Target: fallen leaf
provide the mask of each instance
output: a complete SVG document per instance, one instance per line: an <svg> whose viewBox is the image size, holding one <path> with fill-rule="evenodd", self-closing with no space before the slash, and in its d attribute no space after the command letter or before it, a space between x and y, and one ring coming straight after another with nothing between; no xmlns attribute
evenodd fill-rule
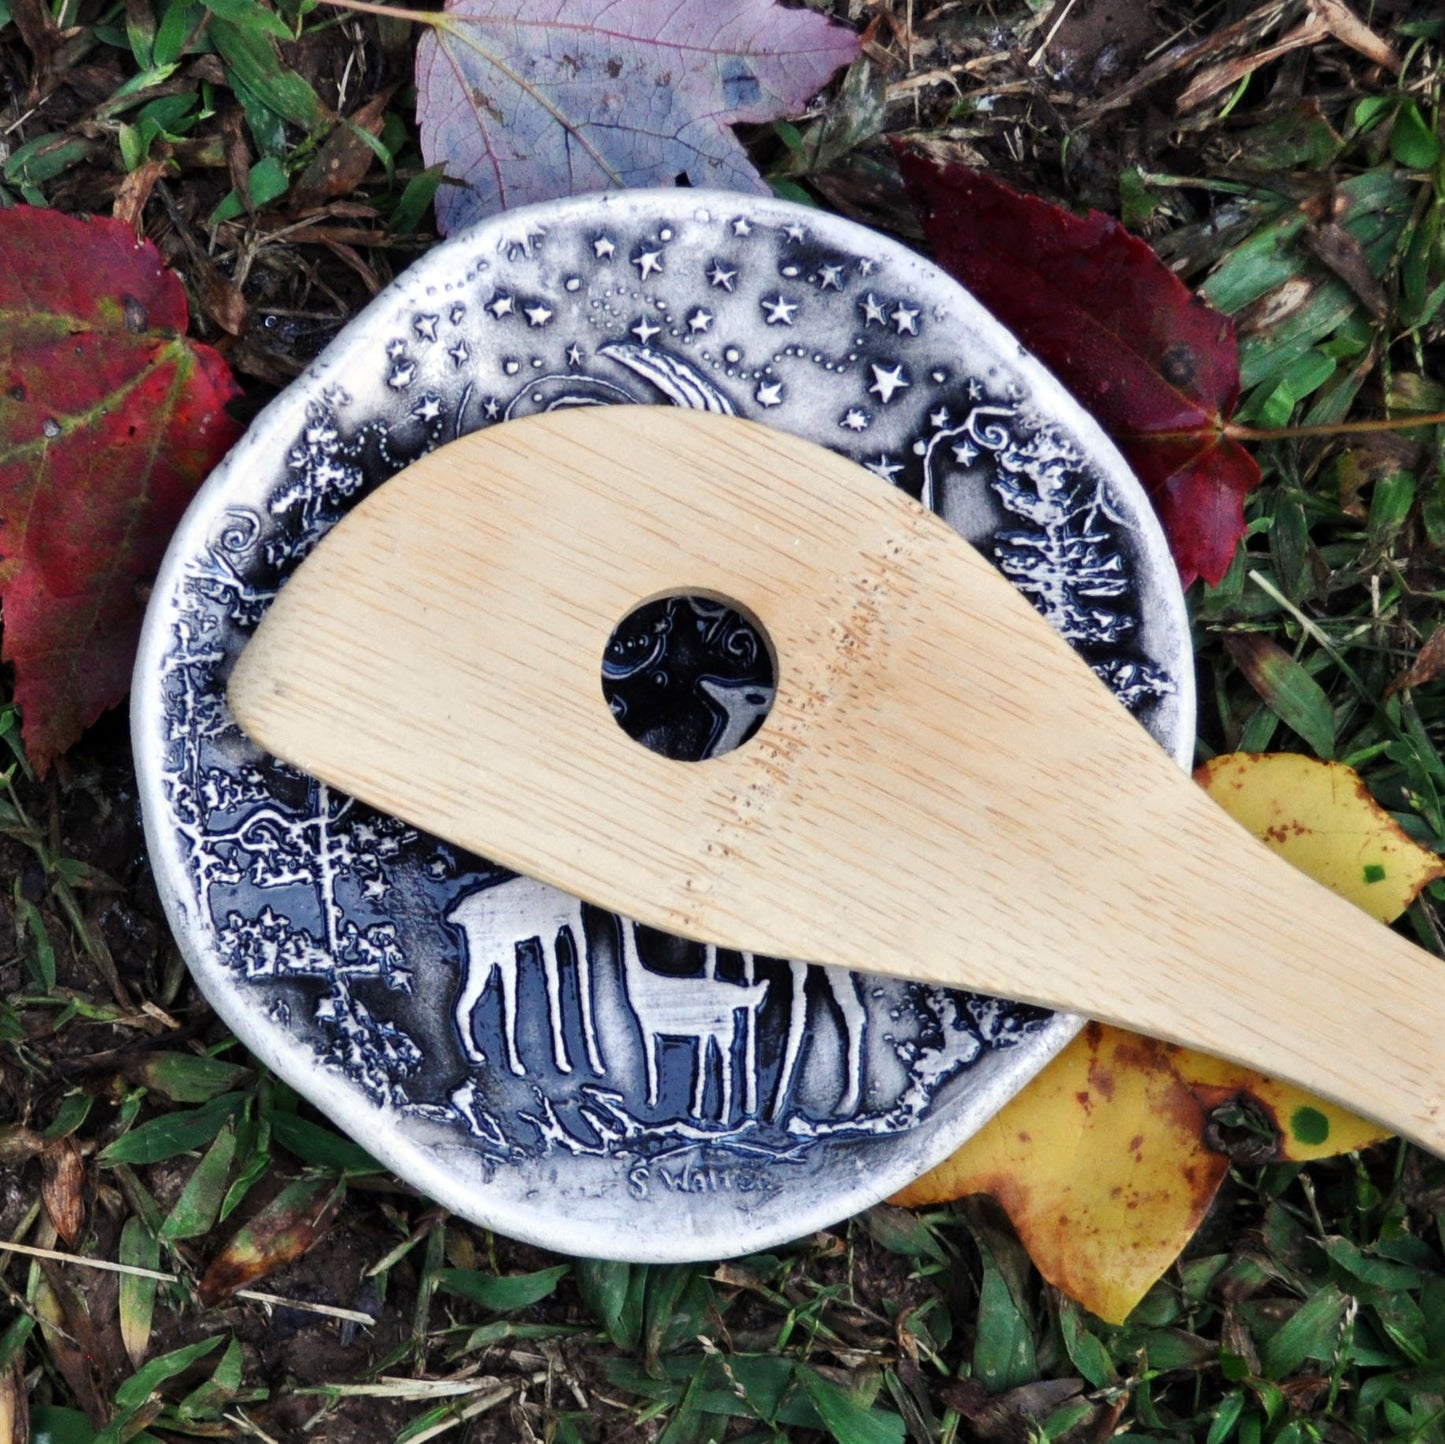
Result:
<svg viewBox="0 0 1445 1444"><path fill-rule="evenodd" d="M1310 8L1324 23L1336 39L1397 76L1402 68L1402 62L1393 48L1360 20L1343 0L1310 0Z"/></svg>
<svg viewBox="0 0 1445 1444"><path fill-rule="evenodd" d="M1033 351L1093 414L1138 474L1158 512L1183 580L1220 581L1244 531L1243 498L1261 480L1257 463L1223 428L1238 400L1239 376L1233 324L1189 292L1145 244L1112 219L1094 211L1081 218L1033 197L1019 196L988 177L960 166L943 167L901 147L898 155L908 193L938 260Z"/></svg>
<svg viewBox="0 0 1445 1444"><path fill-rule="evenodd" d="M977 1439L1012 1444L1040 1437L1040 1426L1059 1408L1085 1394L1085 1381L1077 1378L1044 1379L1010 1389L1001 1394L991 1394L980 1380L967 1377L942 1380L937 1386L937 1396L946 1406L959 1414Z"/></svg>
<svg viewBox="0 0 1445 1444"><path fill-rule="evenodd" d="M1231 817L1308 876L1343 896L1384 924L1400 916L1424 886L1445 876L1445 860L1413 841L1373 798L1356 771L1341 763L1318 761L1297 753L1231 754L1215 758L1198 769L1194 778Z"/></svg>
<svg viewBox="0 0 1445 1444"><path fill-rule="evenodd" d="M239 390L219 353L187 341L184 290L149 243L138 245L128 225L108 219L79 220L45 209L21 206L0 212L0 592L4 609L4 659L16 665L15 699L23 713L26 750L40 772L127 691L148 585L181 512L201 481L240 433L223 407Z"/></svg>
<svg viewBox="0 0 1445 1444"><path fill-rule="evenodd" d="M1313 45L1331 36L1330 28L1323 18L1311 12L1298 26L1273 44L1246 55L1224 61L1201 72L1179 96L1174 105L1178 114L1187 114L1264 66L1296 49Z"/></svg>
<svg viewBox="0 0 1445 1444"><path fill-rule="evenodd" d="M1002 1204L1041 1275L1098 1316L1120 1322L1176 1256L1203 1217L1231 1161L1203 1144L1204 1109L1169 1062L1177 1048L1092 1022L1061 1055L949 1159L891 1200L913 1208L984 1191Z"/></svg>
<svg viewBox="0 0 1445 1444"><path fill-rule="evenodd" d="M212 1262L198 1285L198 1295L205 1305L212 1306L255 1281L277 1271L300 1258L324 1236L341 1205L346 1185L331 1177L301 1179L290 1184L234 1235Z"/></svg>
<svg viewBox="0 0 1445 1444"><path fill-rule="evenodd" d="M8 1364L0 1365L0 1438L12 1444L30 1444L31 1436L29 1419L28 1392L25 1382L25 1368L23 1352L16 1351Z"/></svg>
<svg viewBox="0 0 1445 1444"><path fill-rule="evenodd" d="M1406 673L1388 689L1391 694L1402 689L1423 686L1445 674L1445 625L1438 627L1418 653Z"/></svg>
<svg viewBox="0 0 1445 1444"><path fill-rule="evenodd" d="M837 69L859 55L858 36L810 9L781 7L770 0L561 0L451 0L418 46L416 75L423 156L429 165L443 161L456 185L443 187L436 197L438 224L444 235L499 209L615 186L673 185L683 175L692 186L768 192L731 126L765 122L801 109Z"/></svg>
<svg viewBox="0 0 1445 1444"><path fill-rule="evenodd" d="M134 232L138 240L142 239L144 230L143 213L157 182L175 165L169 158L151 158L127 173L118 185L112 211L112 218L123 223Z"/></svg>
<svg viewBox="0 0 1445 1444"><path fill-rule="evenodd" d="M376 151L366 138L380 135L387 107L396 87L388 87L338 122L291 190L291 203L297 210L304 210L353 193L377 159Z"/></svg>
<svg viewBox="0 0 1445 1444"><path fill-rule="evenodd" d="M1368 1146L1389 1136L1381 1127L1291 1086L1228 1062L1092 1022L1071 1045L954 1155L890 1200L914 1208L985 1191L1002 1204L1042 1276L1105 1321L1121 1323L1190 1240L1232 1161L1303 1162ZM1218 757L1195 775L1213 799L1269 846L1385 923L1397 917L1427 883L1445 874L1441 859L1412 842L1370 797L1353 769L1292 754ZM1240 1118L1251 1136L1230 1138Z"/></svg>
<svg viewBox="0 0 1445 1444"><path fill-rule="evenodd" d="M1108 111L1129 103L1161 80L1193 65L1222 56L1235 55L1257 44L1285 17L1292 17L1298 13L1297 0L1268 0L1262 4L1251 7L1243 18L1228 25L1213 27L1199 40L1170 46L1154 59L1138 69L1118 87L1099 99L1085 104L1077 113L1080 122L1086 124Z"/></svg>
<svg viewBox="0 0 1445 1444"><path fill-rule="evenodd" d="M1398 75L1402 64L1391 47L1359 20L1342 0L1309 0L1305 17L1297 27L1272 45L1211 67L1197 76L1175 102L1177 113L1186 114L1267 64L1294 50L1332 39L1351 47L1372 61Z"/></svg>
<svg viewBox="0 0 1445 1444"><path fill-rule="evenodd" d="M84 1196L85 1176L84 1162L74 1137L67 1137L48 1145L41 1157L42 1171L41 1195L47 1215L60 1238L68 1245L75 1245L84 1226L85 1216Z"/></svg>

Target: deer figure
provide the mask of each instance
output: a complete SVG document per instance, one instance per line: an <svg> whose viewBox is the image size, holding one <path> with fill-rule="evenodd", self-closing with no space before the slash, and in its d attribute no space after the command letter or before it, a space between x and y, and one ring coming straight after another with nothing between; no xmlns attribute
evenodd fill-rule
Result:
<svg viewBox="0 0 1445 1444"><path fill-rule="evenodd" d="M721 755L740 746L771 708L775 693L773 686L703 676L697 679L697 687L716 708L719 714L703 751L704 758Z"/></svg>
<svg viewBox="0 0 1445 1444"><path fill-rule="evenodd" d="M733 1051L740 1012L751 1030L768 991L767 980L738 983L715 977L716 950L708 949L704 976L674 976L653 972L644 966L637 947L636 925L626 919L619 920L622 969L628 1000L642 1030L646 1068L648 1105L655 1106L659 1096L659 1053L664 1038L692 1040L697 1046L690 1114L702 1117L711 1053L717 1055L721 1090L719 1121L729 1121L733 1096ZM755 1081L749 1077L749 1099L755 1099ZM751 1058L748 1069L756 1071Z"/></svg>
<svg viewBox="0 0 1445 1444"><path fill-rule="evenodd" d="M518 1052L516 1032L519 953L524 945L535 942L540 952L544 970L554 1063L561 1073L572 1071L563 1026L559 949L562 934L567 933L576 962L585 1048L590 1068L599 1075L606 1071L598 1049L589 964L580 900L538 881L521 876L471 892L452 907L445 917L462 932L465 944L463 980L454 1013L465 1056L476 1065L487 1061L474 1036L473 1015L495 976L499 980L508 1064L514 1074L524 1077L526 1070ZM533 919L542 916L540 927Z"/></svg>
<svg viewBox="0 0 1445 1444"><path fill-rule="evenodd" d="M848 1116L857 1110L861 1098L862 1080L862 1042L868 1014L859 996L856 976L845 969L811 964L797 960L787 960L791 978L789 1019L782 1064L775 1088L769 1116L774 1122L781 1118L800 1059L807 1027L809 979L816 971L832 995L843 1022L846 1040L844 1092L834 1107L835 1115ZM756 1011L747 1014L745 1048L747 1092L744 1108L748 1115L756 1114ZM716 945L705 944L704 977L711 979L716 975ZM751 985L755 976L755 954L741 951L745 981Z"/></svg>
<svg viewBox="0 0 1445 1444"><path fill-rule="evenodd" d="M811 972L818 971L831 993L842 1017L846 1036L846 1082L844 1094L834 1108L835 1113L846 1116L857 1110L861 1095L862 1047L866 1010L858 995L856 978L844 969L789 960L792 987L788 1028L783 1061L774 1096L771 1116L774 1121L780 1117L800 1059L806 1030L808 1009L807 984Z"/></svg>

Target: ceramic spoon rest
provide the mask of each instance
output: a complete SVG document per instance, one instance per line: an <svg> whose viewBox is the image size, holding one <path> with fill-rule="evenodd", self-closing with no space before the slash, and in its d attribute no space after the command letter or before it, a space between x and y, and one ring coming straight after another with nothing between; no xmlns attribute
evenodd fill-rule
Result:
<svg viewBox="0 0 1445 1444"><path fill-rule="evenodd" d="M770 200L694 190L591 196L505 215L416 260L264 413L195 500L157 581L132 693L134 740L150 853L172 928L203 991L248 1048L379 1159L442 1204L485 1225L554 1249L643 1260L707 1258L773 1246L859 1210L945 1156L1068 1042L1081 1021L1013 1000L705 946L629 922L398 819L276 759L241 733L225 702L231 668L277 596L332 527L390 476L463 436L504 432L527 417L626 403L743 417L823 446L926 503L1026 593L1178 765L1191 759L1194 731L1191 639L1175 569L1143 491L1091 419L962 289L913 251L835 217ZM755 632L713 602L672 598L618 642L604 664L613 705L675 754L703 757L742 725L765 676ZM708 974L745 1001L725 1024L677 1014ZM893 875L938 866L916 854L886 860ZM511 644L541 656L543 639L524 628ZM953 755L918 760L946 779ZM973 885L968 867L943 882L960 893ZM590 706L599 693L594 657L583 690Z"/></svg>

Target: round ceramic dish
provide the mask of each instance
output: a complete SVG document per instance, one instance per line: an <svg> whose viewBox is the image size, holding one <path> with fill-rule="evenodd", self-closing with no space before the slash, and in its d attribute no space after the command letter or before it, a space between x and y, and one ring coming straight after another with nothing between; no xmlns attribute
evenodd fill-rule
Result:
<svg viewBox="0 0 1445 1444"><path fill-rule="evenodd" d="M519 1238L568 1252L645 1261L701 1260L777 1245L875 1202L951 1152L1075 1034L1079 1020L969 994L704 949L631 925L364 808L262 753L231 722L223 695L230 668L279 586L340 514L417 456L467 432L550 407L618 403L683 405L750 417L835 449L933 506L1021 587L1182 765L1193 743L1190 639L1174 564L1137 482L1092 421L1010 336L946 275L902 246L827 214L748 196L680 190L620 192L515 212L436 247L356 319L310 370L268 408L203 489L180 527L154 592L133 691L134 738L152 858L172 925L203 991L246 1046L390 1168L456 1213ZM767 687L746 627L707 604L677 603L605 658L614 709L653 709L644 731L694 756L736 738Z"/></svg>

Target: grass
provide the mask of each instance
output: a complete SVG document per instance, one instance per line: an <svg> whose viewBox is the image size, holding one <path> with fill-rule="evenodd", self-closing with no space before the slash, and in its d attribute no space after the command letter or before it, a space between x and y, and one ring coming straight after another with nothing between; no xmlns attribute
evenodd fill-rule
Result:
<svg viewBox="0 0 1445 1444"><path fill-rule="evenodd" d="M1401 1143L1307 1166L1235 1167L1188 1251L1121 1326L1104 1325L1040 1279L996 1206L982 1198L912 1214L884 1206L770 1255L672 1268L551 1257L451 1218L393 1180L245 1055L198 999L165 932L140 853L121 729L103 727L46 783L29 776L10 707L0 708L0 855L13 948L0 962L0 1240L32 1251L0 1253L0 1435L83 1444L95 1439L706 1441L1199 1440L1205 1444L1445 1440L1445 1164ZM1157 16L1206 51L1116 109L1100 102L1171 53L1151 37L1110 73L1103 47L1064 27L1048 64L1029 64L1057 15L1046 6L876 6L868 59L816 113L749 138L780 190L910 234L882 134L904 134L1019 186L1120 213L1241 329L1242 423L1261 428L1417 415L1445 407L1445 169L1440 153L1442 23L1428 5L1402 4L1373 18L1405 62L1397 78L1340 45L1297 51L1164 126L1159 119L1190 75L1226 56L1232 10L1162 7ZM407 28L297 4L0 0L0 205L25 201L136 217L183 274L201 330L225 344L257 407L410 255L431 242L427 208L440 176L422 164L412 119ZM1412 837L1445 850L1445 427L1262 442L1246 541L1220 586L1192 590L1202 701L1199 751L1295 749L1352 764ZM1413 934L1438 953L1445 886L1434 885L1409 914Z"/></svg>

